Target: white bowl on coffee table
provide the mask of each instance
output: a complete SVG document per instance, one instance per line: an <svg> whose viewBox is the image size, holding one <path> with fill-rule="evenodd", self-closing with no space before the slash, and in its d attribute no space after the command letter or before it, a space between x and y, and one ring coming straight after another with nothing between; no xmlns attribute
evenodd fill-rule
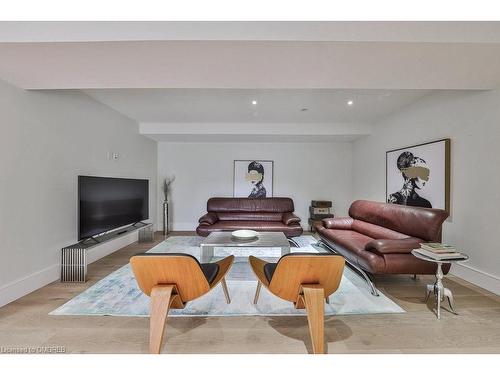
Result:
<svg viewBox="0 0 500 375"><path fill-rule="evenodd" d="M236 230L231 233L232 237L239 240L251 240L257 238L259 234L258 232L251 230Z"/></svg>

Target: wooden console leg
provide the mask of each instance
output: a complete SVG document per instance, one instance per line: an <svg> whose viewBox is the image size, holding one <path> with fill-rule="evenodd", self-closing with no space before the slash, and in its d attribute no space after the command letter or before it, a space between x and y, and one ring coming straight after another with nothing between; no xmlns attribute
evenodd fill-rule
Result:
<svg viewBox="0 0 500 375"><path fill-rule="evenodd" d="M312 341L313 350L314 354L324 354L325 351L324 346L324 309L325 297L323 288L319 286L303 286L302 288L307 315L310 334Z"/></svg>
<svg viewBox="0 0 500 375"><path fill-rule="evenodd" d="M159 354L161 350L166 320L172 299L172 293L175 285L160 285L152 288L151 294L150 309L150 354Z"/></svg>

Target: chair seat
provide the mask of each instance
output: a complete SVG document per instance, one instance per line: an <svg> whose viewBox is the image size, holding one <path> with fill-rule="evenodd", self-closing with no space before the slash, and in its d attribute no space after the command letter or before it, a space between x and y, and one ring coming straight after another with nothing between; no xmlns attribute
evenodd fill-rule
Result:
<svg viewBox="0 0 500 375"><path fill-rule="evenodd" d="M211 284L217 275L219 270L219 265L215 263L202 263L201 262L200 267L203 273L209 284Z"/></svg>
<svg viewBox="0 0 500 375"><path fill-rule="evenodd" d="M264 273L268 282L270 283L276 269L277 268L279 261L278 262L278 263L268 263L264 265ZM335 255L331 253L320 253L298 252L293 252L295 253L290 253L286 254L280 258L280 260L287 257L292 256L315 256Z"/></svg>
<svg viewBox="0 0 500 375"><path fill-rule="evenodd" d="M157 256L183 256L192 258L200 267L204 276L210 285L217 275L219 270L219 265L216 263L199 263L197 259L193 256L189 254L183 253L141 253L136 256L148 256L152 257Z"/></svg>
<svg viewBox="0 0 500 375"><path fill-rule="evenodd" d="M270 282L277 267L278 263L268 263L264 265L264 273L268 282Z"/></svg>

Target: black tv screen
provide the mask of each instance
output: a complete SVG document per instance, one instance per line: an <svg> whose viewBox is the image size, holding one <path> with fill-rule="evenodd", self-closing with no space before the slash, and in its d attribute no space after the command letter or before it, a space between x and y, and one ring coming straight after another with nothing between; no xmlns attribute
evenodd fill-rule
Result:
<svg viewBox="0 0 500 375"><path fill-rule="evenodd" d="M144 179L131 179L102 177L82 176L78 176L79 218L79 227L78 236L80 240L94 236L111 230L116 228L135 223L148 219L149 215L149 181Z"/></svg>

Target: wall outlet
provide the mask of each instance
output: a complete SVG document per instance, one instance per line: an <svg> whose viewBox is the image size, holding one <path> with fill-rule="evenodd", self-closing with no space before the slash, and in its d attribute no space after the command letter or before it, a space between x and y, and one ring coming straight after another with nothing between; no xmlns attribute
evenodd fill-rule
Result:
<svg viewBox="0 0 500 375"><path fill-rule="evenodd" d="M106 155L106 159L109 160L118 160L120 156L119 153L113 152L107 152Z"/></svg>

